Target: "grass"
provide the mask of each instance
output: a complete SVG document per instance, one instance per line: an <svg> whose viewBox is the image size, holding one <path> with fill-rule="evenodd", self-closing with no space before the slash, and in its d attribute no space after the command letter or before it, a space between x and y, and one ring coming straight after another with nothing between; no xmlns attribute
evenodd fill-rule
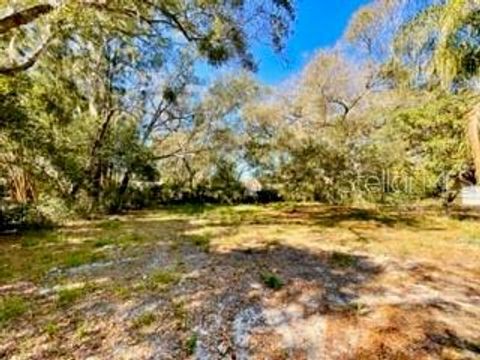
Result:
<svg viewBox="0 0 480 360"><path fill-rule="evenodd" d="M86 249L84 250L79 250L71 253L65 254L63 261L63 266L69 268L78 267L87 264L97 262L104 259L106 257L100 253L93 252L91 249Z"/></svg>
<svg viewBox="0 0 480 360"><path fill-rule="evenodd" d="M181 278L181 273L174 269L160 269L155 271L149 275L145 282L145 287L149 290L153 291L158 290L163 290L168 289L168 287L175 284L179 282Z"/></svg>
<svg viewBox="0 0 480 360"><path fill-rule="evenodd" d="M110 220L104 221L99 224L98 223L98 228L102 229L103 230L117 230L121 228L122 224L122 222L118 219L112 219L114 220Z"/></svg>
<svg viewBox="0 0 480 360"><path fill-rule="evenodd" d="M285 245L315 247L319 245L326 250L338 251L338 247L357 249L381 254L411 256L422 255L436 259L453 254L458 258L467 253L453 242L460 239L463 246L476 250L480 245L476 235L480 232L480 224L466 216L446 216L442 211L418 210L401 211L394 208L368 208L330 207L313 204L275 204L268 206L242 205L238 206L213 206L195 205L168 207L160 211L101 222L83 222L77 226L56 231L32 232L8 238L0 243L0 283L19 281L38 281L51 269L57 267L75 267L108 258L108 246L115 246L127 251L136 249L139 244L146 245L159 241L168 241L180 237L203 251L212 251L212 245L238 245L246 243L266 244L286 240ZM331 263L349 267L349 260L333 255ZM202 220L202 226L187 232L191 221ZM138 221L143 216L149 221Z"/></svg>
<svg viewBox="0 0 480 360"><path fill-rule="evenodd" d="M209 252L210 250L210 239L209 235L205 234L202 235L198 234L187 235L188 242L205 252Z"/></svg>
<svg viewBox="0 0 480 360"><path fill-rule="evenodd" d="M57 301L57 306L62 308L66 308L72 306L76 302L85 297L94 290L94 286L88 284L81 287L69 289L63 289L58 292Z"/></svg>
<svg viewBox="0 0 480 360"><path fill-rule="evenodd" d="M22 234L21 239L21 246L24 248L30 248L42 245L44 246L52 244L57 243L62 240L63 237L62 234L56 231L48 230L42 230L38 231L29 231Z"/></svg>
<svg viewBox="0 0 480 360"><path fill-rule="evenodd" d="M151 325L155 322L157 318L155 314L152 312L145 312L133 320L132 325L133 329L139 329L150 326Z"/></svg>
<svg viewBox="0 0 480 360"><path fill-rule="evenodd" d="M26 313L29 309L29 303L21 297L17 296L11 296L0 299L0 326L3 326L7 324L11 321L21 316Z"/></svg>
<svg viewBox="0 0 480 360"><path fill-rule="evenodd" d="M60 329L59 325L54 322L51 322L51 321L47 323L44 328L45 333L50 337L53 337L59 333Z"/></svg>
<svg viewBox="0 0 480 360"><path fill-rule="evenodd" d="M122 235L116 234L108 236L103 236L95 239L92 243L95 248L99 249L103 248L107 246L118 246L123 248L127 248L136 244L140 243L145 239L141 235L134 232L128 232L130 233L120 234Z"/></svg>
<svg viewBox="0 0 480 360"><path fill-rule="evenodd" d="M185 303L185 302L181 300L179 301L173 301L172 306L173 315L177 323L179 329L183 329L184 330L188 328L189 320L188 312L186 308Z"/></svg>
<svg viewBox="0 0 480 360"><path fill-rule="evenodd" d="M314 204L275 204L268 206L245 205L235 206L220 206L192 205L168 207L158 211L98 222L85 222L55 231L28 232L19 236L10 236L0 242L0 284L18 281L40 281L52 268L71 268L102 260L107 260L111 252L110 247L118 248L125 252L140 251L139 245L146 246L159 242L179 243L174 239L181 239L205 252L212 251L212 245L236 247L247 243L254 247L281 242L287 246L315 248L338 252L338 246L342 246L342 253L348 253L349 249L360 250L377 254L407 257L420 256L434 259L459 260L463 261L466 256L478 261L478 256L480 225L471 214L446 216L441 210L412 210L404 211L399 208L367 208L331 207ZM332 256L332 265L343 267L351 266L351 259L337 254ZM201 225L192 228L192 221L201 221Z"/></svg>
<svg viewBox="0 0 480 360"><path fill-rule="evenodd" d="M0 286L28 281L40 288L73 280L87 282L85 287L64 289L54 297L45 297L45 304L28 300L25 296L4 296L0 301L0 326L17 324L16 319L22 319L29 313L41 335L61 339L78 323L71 318L78 317L84 305L100 302L132 303L147 297L161 297L169 308L162 312L147 312L127 322L137 330L151 326L165 316L174 318L173 331L181 331L179 350L191 356L197 347L198 335L192 332L197 309L184 292L184 286L176 286L185 278L185 288L218 272L209 272L209 267L225 266L234 270L235 281L247 273L249 282L251 275L268 289L285 290L277 294L279 298L291 296L289 290L296 282L295 268L282 268L292 257L293 261L318 257L319 270L341 279L356 271L358 259L365 256L366 262L385 255L399 260L420 261L425 259L442 269L459 271L472 271L480 275L480 222L474 217L448 217L442 212L421 209L405 211L391 208L368 208L331 207L314 204L276 204L269 206L194 206L167 208L156 211L129 214L120 220L80 222L52 232L29 233L0 239ZM367 313L371 309L353 301L341 309L349 316ZM74 272L65 270L96 262L112 260L113 267L87 268ZM212 279L213 286L198 294L201 303L216 290L216 279ZM86 326L78 331L96 338L95 323L91 320L89 333ZM152 272L152 257L166 255ZM106 287L88 285L101 279L105 279ZM118 266L117 259L134 259ZM251 268L265 270L248 275ZM219 282L219 291L223 291L224 282Z"/></svg>

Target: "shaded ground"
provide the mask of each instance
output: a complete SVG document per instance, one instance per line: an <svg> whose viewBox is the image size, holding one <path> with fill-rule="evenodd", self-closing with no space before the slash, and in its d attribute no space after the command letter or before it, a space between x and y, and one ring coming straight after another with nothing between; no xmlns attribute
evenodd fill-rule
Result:
<svg viewBox="0 0 480 360"><path fill-rule="evenodd" d="M361 359L480 359L480 226L476 213L452 213L448 217L435 209L359 209L310 205L282 205L265 207L244 206L208 208L182 207L135 214L93 222L74 223L57 232L0 238L0 358L24 359Z"/></svg>

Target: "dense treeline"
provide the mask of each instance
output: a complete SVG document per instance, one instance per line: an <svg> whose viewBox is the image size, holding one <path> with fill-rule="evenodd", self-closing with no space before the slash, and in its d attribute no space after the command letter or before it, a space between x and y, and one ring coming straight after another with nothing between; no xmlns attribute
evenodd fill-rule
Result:
<svg viewBox="0 0 480 360"><path fill-rule="evenodd" d="M343 39L331 49L319 51L298 76L272 89L257 83L251 73L257 67L250 48L268 28L272 49L281 51L294 19L294 4L287 0L255 1L93 1L67 1L54 5L33 1L20 1L7 5L0 14L0 154L1 224L59 221L62 217L184 201L225 202L292 200L313 200L333 203L366 201L387 202L439 196L451 202L462 184L475 183L480 176L479 114L480 8L476 0L423 1L407 0L376 0L360 9L353 17ZM206 81L201 76L222 66L233 71L219 71L215 79Z"/></svg>

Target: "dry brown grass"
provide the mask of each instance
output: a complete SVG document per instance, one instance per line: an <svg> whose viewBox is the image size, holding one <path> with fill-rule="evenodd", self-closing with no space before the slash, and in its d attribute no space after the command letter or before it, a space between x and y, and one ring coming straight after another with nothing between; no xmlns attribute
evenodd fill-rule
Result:
<svg viewBox="0 0 480 360"><path fill-rule="evenodd" d="M436 208L365 208L329 207L316 204L283 204L268 206L206 207L178 207L91 222L75 222L54 233L30 234L2 239L0 243L0 296L10 308L0 308L4 315L0 330L0 357L53 359L89 357L147 359L153 356L169 359L200 358L221 358L226 355L256 359L401 359L470 359L480 354L480 215L474 212L453 212L448 215ZM283 286L267 286L264 274L273 274ZM87 290L68 290L79 284Z"/></svg>

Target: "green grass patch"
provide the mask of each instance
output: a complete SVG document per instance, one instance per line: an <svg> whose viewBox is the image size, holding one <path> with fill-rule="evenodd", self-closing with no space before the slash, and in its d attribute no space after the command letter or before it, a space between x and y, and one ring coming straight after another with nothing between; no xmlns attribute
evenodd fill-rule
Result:
<svg viewBox="0 0 480 360"><path fill-rule="evenodd" d="M205 212L210 211L216 207L214 205L204 204L184 204L182 205L175 205L167 206L165 209L170 213L181 215L189 215L187 216L204 214Z"/></svg>
<svg viewBox="0 0 480 360"><path fill-rule="evenodd" d="M16 296L3 297L5 298L0 299L0 326L3 326L9 322L21 316L28 311L29 305L27 301L20 297Z"/></svg>
<svg viewBox="0 0 480 360"><path fill-rule="evenodd" d="M78 288L68 289L63 289L58 292L57 306L64 308L70 307L75 303L93 291L94 287L90 285L86 285Z"/></svg>
<svg viewBox="0 0 480 360"><path fill-rule="evenodd" d="M143 236L137 233L131 232L130 233L118 234L113 234L108 236L100 237L96 239L92 242L94 248L98 248L97 249L112 245L115 245L123 247L127 247L133 244L139 243L145 240Z"/></svg>
<svg viewBox="0 0 480 360"><path fill-rule="evenodd" d="M100 238L95 240L93 244L94 247L97 248L101 248L115 244L116 240L113 238L108 237L104 238Z"/></svg>
<svg viewBox="0 0 480 360"><path fill-rule="evenodd" d="M124 300L128 299L131 295L133 290L129 287L124 285L120 285L114 284L114 286L110 289L113 291L114 295L120 299Z"/></svg>
<svg viewBox="0 0 480 360"><path fill-rule="evenodd" d="M96 262L105 258L104 254L96 253L89 249L85 249L83 250L78 250L74 252L70 253L64 255L63 262L63 266L67 268L78 267L87 264Z"/></svg>

